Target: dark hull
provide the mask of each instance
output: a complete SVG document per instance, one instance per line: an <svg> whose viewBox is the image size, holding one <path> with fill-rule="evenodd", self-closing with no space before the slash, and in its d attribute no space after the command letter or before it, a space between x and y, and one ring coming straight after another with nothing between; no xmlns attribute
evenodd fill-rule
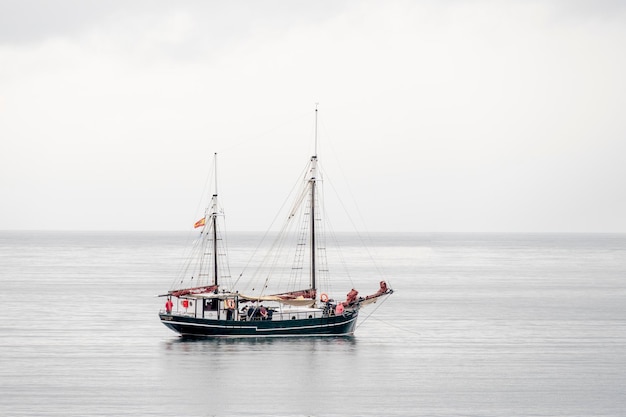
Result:
<svg viewBox="0 0 626 417"><path fill-rule="evenodd" d="M320 318L289 320L268 320L240 321L207 319L165 314L159 314L162 323L169 328L183 336L192 337L273 337L296 336L330 336L353 335L356 325L358 310L343 315Z"/></svg>

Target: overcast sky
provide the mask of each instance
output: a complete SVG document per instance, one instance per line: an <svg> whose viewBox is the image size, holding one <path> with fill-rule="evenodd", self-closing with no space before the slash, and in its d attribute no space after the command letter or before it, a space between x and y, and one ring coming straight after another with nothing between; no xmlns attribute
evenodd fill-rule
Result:
<svg viewBox="0 0 626 417"><path fill-rule="evenodd" d="M18 1L0 0L0 229L45 230L187 230L193 226L214 152L218 152L220 194L232 230L265 230L312 153L315 103L320 102L319 155L331 178L350 185L339 189L344 196L352 195L371 231L460 232L626 232L626 6L622 1L293 1Z"/></svg>

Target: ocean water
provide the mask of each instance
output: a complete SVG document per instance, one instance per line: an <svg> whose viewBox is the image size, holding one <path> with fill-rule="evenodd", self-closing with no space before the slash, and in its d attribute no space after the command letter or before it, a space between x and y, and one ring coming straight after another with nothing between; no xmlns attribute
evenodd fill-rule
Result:
<svg viewBox="0 0 626 417"><path fill-rule="evenodd" d="M374 234L370 250L395 293L386 302L363 309L355 337L335 338L183 340L160 323L157 316L163 300L154 296L170 288L189 239L185 233L116 233L0 232L0 415L5 416L555 416L626 416L626 235L478 234ZM343 236L348 244L346 256L355 261L354 285L365 294L376 291L380 273L368 265L365 253L351 244L355 237ZM234 233L229 235L233 272L254 247L256 236Z"/></svg>

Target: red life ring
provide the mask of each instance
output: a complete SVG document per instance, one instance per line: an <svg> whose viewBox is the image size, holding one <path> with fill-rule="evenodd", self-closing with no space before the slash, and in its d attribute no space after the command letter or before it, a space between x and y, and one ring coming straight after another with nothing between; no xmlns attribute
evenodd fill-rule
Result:
<svg viewBox="0 0 626 417"><path fill-rule="evenodd" d="M322 293L320 297L320 301L323 302L327 302L329 299L328 295L326 293Z"/></svg>
<svg viewBox="0 0 626 417"><path fill-rule="evenodd" d="M227 309L235 309L235 303L233 299L228 299L226 300L225 301L225 305Z"/></svg>

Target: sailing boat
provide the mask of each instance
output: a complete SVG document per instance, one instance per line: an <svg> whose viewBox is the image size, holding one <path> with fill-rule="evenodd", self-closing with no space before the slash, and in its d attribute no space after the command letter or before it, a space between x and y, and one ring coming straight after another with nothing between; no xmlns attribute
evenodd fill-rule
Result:
<svg viewBox="0 0 626 417"><path fill-rule="evenodd" d="M193 276L195 285L177 287L160 296L167 298L164 309L159 314L161 322L169 328L185 337L269 337L292 336L337 336L354 335L360 308L393 293L384 280L380 281L378 290L372 295L360 298L356 289L351 289L343 299L333 299L324 292L318 293L319 275L327 275L324 240L320 236L322 208L320 203L318 159L316 151L309 161L303 180L301 192L297 193L293 207L289 212L285 224L300 223L297 231L296 248L293 253L294 265L290 266L291 275L305 276L308 281L304 287L271 294L264 294L269 282L277 272L269 268L260 268L265 279L260 291L248 287L248 293L226 285L222 280L230 272L223 260L226 254L219 245L224 241L219 228L222 211L218 203L218 194L214 193L204 216L194 226L201 229L201 235L197 242L195 269ZM281 233L272 246L277 247L286 241ZM270 260L267 264L276 265L276 260ZM292 287L295 279L288 279ZM317 112L316 108L316 127L317 131Z"/></svg>

